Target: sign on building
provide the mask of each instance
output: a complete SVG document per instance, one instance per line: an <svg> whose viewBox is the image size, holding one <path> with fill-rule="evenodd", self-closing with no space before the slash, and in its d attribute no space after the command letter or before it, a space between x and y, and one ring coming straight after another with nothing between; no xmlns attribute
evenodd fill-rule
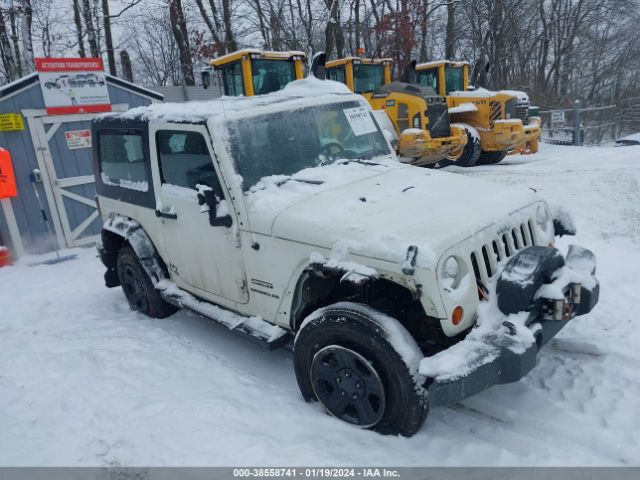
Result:
<svg viewBox="0 0 640 480"><path fill-rule="evenodd" d="M39 73L40 84L44 99L47 112L49 115L100 112L112 111L104 72L104 66L101 58L35 58L36 69Z"/></svg>
<svg viewBox="0 0 640 480"><path fill-rule="evenodd" d="M74 149L89 148L92 146L91 137L91 131L87 129L88 130L83 130L65 131L64 133L68 149Z"/></svg>
<svg viewBox="0 0 640 480"><path fill-rule="evenodd" d="M4 114L0 114L0 131L20 131L24 130L24 123L21 115L14 113L8 113Z"/></svg>

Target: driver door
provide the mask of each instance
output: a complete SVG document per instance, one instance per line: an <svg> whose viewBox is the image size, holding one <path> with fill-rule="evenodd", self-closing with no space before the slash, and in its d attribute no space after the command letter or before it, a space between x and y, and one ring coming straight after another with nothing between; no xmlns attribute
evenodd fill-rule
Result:
<svg viewBox="0 0 640 480"><path fill-rule="evenodd" d="M163 245L164 256L172 278L179 287L212 301L222 298L240 303L248 302L243 259L236 227L210 226L208 213L202 213L197 200L196 184L206 185L213 189L217 198L222 201L229 197L215 166L205 126L171 124L150 129L150 153L157 165L158 178L154 178L157 204L156 209ZM229 212L235 224L234 212L229 207Z"/></svg>

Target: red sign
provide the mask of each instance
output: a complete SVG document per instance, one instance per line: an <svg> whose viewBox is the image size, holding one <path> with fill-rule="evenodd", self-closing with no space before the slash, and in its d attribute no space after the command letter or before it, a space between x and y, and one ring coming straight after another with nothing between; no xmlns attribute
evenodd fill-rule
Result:
<svg viewBox="0 0 640 480"><path fill-rule="evenodd" d="M101 58L36 58L35 62L47 111L49 115L101 112L112 111L104 72L104 66Z"/></svg>
<svg viewBox="0 0 640 480"><path fill-rule="evenodd" d="M104 66L101 58L35 58L36 71L41 72L52 72L75 71L104 71Z"/></svg>
<svg viewBox="0 0 640 480"><path fill-rule="evenodd" d="M11 157L9 151L0 147L0 198L8 198L17 196L17 190Z"/></svg>

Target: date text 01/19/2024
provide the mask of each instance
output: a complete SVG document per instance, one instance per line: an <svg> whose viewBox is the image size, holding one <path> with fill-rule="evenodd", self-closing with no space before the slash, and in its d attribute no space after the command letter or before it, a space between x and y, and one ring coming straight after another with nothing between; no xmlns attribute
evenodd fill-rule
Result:
<svg viewBox="0 0 640 480"><path fill-rule="evenodd" d="M400 474L397 470L385 468L332 468L313 467L309 468L238 468L233 470L233 478L306 478L310 479L323 478L399 478Z"/></svg>

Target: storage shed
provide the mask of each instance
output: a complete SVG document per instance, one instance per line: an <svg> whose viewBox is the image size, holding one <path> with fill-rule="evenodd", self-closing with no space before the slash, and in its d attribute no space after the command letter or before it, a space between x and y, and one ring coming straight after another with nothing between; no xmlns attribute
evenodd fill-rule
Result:
<svg viewBox="0 0 640 480"><path fill-rule="evenodd" d="M97 240L101 227L95 200L95 181L92 167L90 130L92 120L98 113L83 113L63 115L47 115L38 73L34 73L0 88L0 146L10 151L18 190L17 197L1 200L0 219L0 241L10 248L14 257L48 252L56 248L74 247L89 244ZM104 75L113 111L122 111L132 107L144 105L163 100L163 95L109 75ZM16 126L3 127L2 119L19 119L15 113L22 117L24 129L9 131ZM34 189L37 190L54 235L48 233ZM40 175L32 176L34 169L39 170Z"/></svg>

